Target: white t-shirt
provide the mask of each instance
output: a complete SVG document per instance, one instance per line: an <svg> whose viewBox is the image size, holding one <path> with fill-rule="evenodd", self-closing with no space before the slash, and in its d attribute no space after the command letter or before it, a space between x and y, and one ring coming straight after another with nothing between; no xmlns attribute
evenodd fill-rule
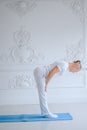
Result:
<svg viewBox="0 0 87 130"><path fill-rule="evenodd" d="M61 75L68 69L68 63L64 61L58 61L60 62L55 61L55 62L47 66L42 67L44 68L44 73L46 77L50 71L56 66L58 66L58 67L60 71L59 70L58 74Z"/></svg>

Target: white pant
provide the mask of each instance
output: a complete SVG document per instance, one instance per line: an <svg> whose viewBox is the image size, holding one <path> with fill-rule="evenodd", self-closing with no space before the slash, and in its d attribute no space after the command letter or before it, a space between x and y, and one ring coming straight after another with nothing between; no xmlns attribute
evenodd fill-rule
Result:
<svg viewBox="0 0 87 130"><path fill-rule="evenodd" d="M38 90L39 100L40 102L41 114L45 115L49 113L50 113L47 102L47 92L45 90L45 85L46 87L45 80L45 72L43 67L39 68L39 67L34 70L34 75L36 82Z"/></svg>

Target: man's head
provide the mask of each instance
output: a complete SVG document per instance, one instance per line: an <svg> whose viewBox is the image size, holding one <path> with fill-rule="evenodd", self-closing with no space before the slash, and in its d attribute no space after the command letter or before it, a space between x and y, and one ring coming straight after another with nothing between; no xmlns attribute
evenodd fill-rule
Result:
<svg viewBox="0 0 87 130"><path fill-rule="evenodd" d="M70 63L69 64L69 71L72 72L77 72L81 70L81 61L79 60L75 60L77 61L74 61Z"/></svg>

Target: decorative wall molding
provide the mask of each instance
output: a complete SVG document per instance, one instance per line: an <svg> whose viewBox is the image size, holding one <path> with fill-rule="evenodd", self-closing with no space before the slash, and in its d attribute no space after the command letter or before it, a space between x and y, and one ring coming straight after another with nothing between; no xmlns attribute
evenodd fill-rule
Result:
<svg viewBox="0 0 87 130"><path fill-rule="evenodd" d="M82 60L81 61L84 65L85 60L85 58L84 60L85 54L84 53L85 49L83 45L83 40L81 39L78 43L66 45L66 57L64 59L67 61Z"/></svg>
<svg viewBox="0 0 87 130"><path fill-rule="evenodd" d="M31 46L30 43L30 34L26 31L22 29L19 30L15 32L14 32L13 36L14 38L15 46L13 49L12 48L11 55L13 59L17 64L17 62L20 63L26 63L29 59L29 62L32 62L34 53L34 51Z"/></svg>
<svg viewBox="0 0 87 130"><path fill-rule="evenodd" d="M15 63L23 63L21 64L26 63L30 63L37 62L37 60L44 60L44 56L40 55L39 54L35 48L33 48L30 42L30 37L31 39L30 33L22 29L19 30L14 33L14 42L16 43L14 48L12 49L11 53L12 59L13 59Z"/></svg>
<svg viewBox="0 0 87 130"><path fill-rule="evenodd" d="M84 12L84 0L60 0L61 2L67 6L72 9L72 10L79 18L82 24L83 22L84 24L85 19Z"/></svg>
<svg viewBox="0 0 87 130"><path fill-rule="evenodd" d="M12 1L9 0L8 3L6 1L6 6L13 11L19 16L23 16L27 14L27 13L31 11L36 7L36 4L35 0L13 0L15 1L11 0Z"/></svg>
<svg viewBox="0 0 87 130"><path fill-rule="evenodd" d="M13 33L13 36L15 44L13 48L11 48L6 52L2 54L0 54L0 64L5 63L3 64L8 63L24 64L31 63L35 62L35 64L38 59L39 59L40 62L42 58L42 61L45 60L45 57L37 52L36 48L33 48L30 43L31 36L30 35L28 32L22 29L19 29L19 30ZM24 16L27 12L28 11L32 9L31 7L35 7L33 6L36 5L36 2L43 1L45 0L42 0L14 0L16 1L12 0L7 0L9 1L4 0L3 2L6 2L6 5L10 8L12 9L21 16ZM82 19L79 20L84 21L84 0L55 0L58 2L60 1L61 2L67 6L69 6L73 11L74 12ZM70 56L68 57L77 57L75 56L71 56L71 53ZM70 53L67 49L66 51L68 53ZM49 1L49 2L54 0L46 0ZM67 58L70 59L75 59L73 58ZM72 52L72 48L70 51ZM76 51L78 52L77 49ZM68 55L70 54L65 54ZM68 48L70 48L69 46ZM73 55L75 55L74 53ZM77 54L78 56L78 53Z"/></svg>
<svg viewBox="0 0 87 130"><path fill-rule="evenodd" d="M27 13L31 11L37 6L37 2L45 1L50 2L51 1L56 2L54 1L59 2L60 1L61 2L67 6L72 9L72 10L79 18L82 23L83 23L85 19L84 16L84 6L85 0L7 0L9 1L5 0L1 0L1 2L5 2L7 7L12 10L19 16L23 16L27 14Z"/></svg>
<svg viewBox="0 0 87 130"><path fill-rule="evenodd" d="M30 42L31 37L29 32L24 30L25 29L21 28L19 30L13 33L13 39L15 44L14 44L13 48L11 48L7 49L7 52L1 53L0 56L0 64L4 64L5 66L5 62L7 65L7 63L18 64L30 64L34 63L38 64L36 63L41 63L45 61L46 59L44 55L39 53L36 48L32 47L31 43Z"/></svg>
<svg viewBox="0 0 87 130"><path fill-rule="evenodd" d="M29 74L30 75L24 74L20 74L22 73L18 74L10 79L9 82L8 86L9 86L10 89L33 89L31 88L35 87L35 82L33 78L31 77L33 77L31 73L31 75Z"/></svg>

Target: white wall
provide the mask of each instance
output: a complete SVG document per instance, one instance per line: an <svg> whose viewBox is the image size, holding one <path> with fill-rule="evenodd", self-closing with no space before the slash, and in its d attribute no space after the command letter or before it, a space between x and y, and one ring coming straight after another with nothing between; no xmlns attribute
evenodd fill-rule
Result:
<svg viewBox="0 0 87 130"><path fill-rule="evenodd" d="M64 0L36 0L38 1L32 0L4 0L0 2L0 104L25 104L38 103L38 97L34 79L33 75L33 71L36 66L41 65L46 65L51 63L56 60L63 60L70 61L80 59L84 65L86 59L86 49L87 47L86 42L87 18L86 14L87 10L87 0L77 0L79 1L71 0L72 1ZM87 102L87 83L86 81L87 75L86 71L81 71L74 74L67 72L64 76L60 77L55 76L49 83L48 98L49 103L62 102Z"/></svg>

